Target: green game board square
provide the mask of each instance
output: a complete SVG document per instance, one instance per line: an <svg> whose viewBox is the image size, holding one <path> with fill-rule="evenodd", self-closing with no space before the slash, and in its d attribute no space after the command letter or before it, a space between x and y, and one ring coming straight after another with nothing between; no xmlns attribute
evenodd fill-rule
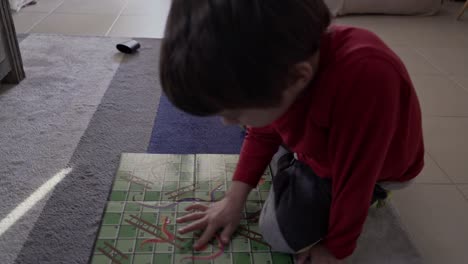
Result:
<svg viewBox="0 0 468 264"><path fill-rule="evenodd" d="M194 260L193 263L196 264L211 264L211 260ZM210 255L208 254L203 254L206 255Z"/></svg>
<svg viewBox="0 0 468 264"><path fill-rule="evenodd" d="M180 195L179 194L176 198L177 200L189 198L194 198L195 196L195 192L193 191L185 193L184 193Z"/></svg>
<svg viewBox="0 0 468 264"><path fill-rule="evenodd" d="M168 231L173 234L176 235L178 234L175 234L175 226L173 225L167 225L166 227L167 231Z"/></svg>
<svg viewBox="0 0 468 264"><path fill-rule="evenodd" d="M260 231L260 227L259 229L258 223L251 223L249 226L249 230L257 233L261 233Z"/></svg>
<svg viewBox="0 0 468 264"><path fill-rule="evenodd" d="M148 254L136 254L133 259L133 263L142 264L152 264L152 255Z"/></svg>
<svg viewBox="0 0 468 264"><path fill-rule="evenodd" d="M230 243L224 246L224 252L227 253L232 252L232 246L231 241Z"/></svg>
<svg viewBox="0 0 468 264"><path fill-rule="evenodd" d="M92 259L91 264L109 264L110 262L110 260L107 256L103 255L97 255L97 254L92 257Z"/></svg>
<svg viewBox="0 0 468 264"><path fill-rule="evenodd" d="M211 181L212 186L217 185L224 182L225 176L224 178L225 171L223 170L215 169L211 171L210 183Z"/></svg>
<svg viewBox="0 0 468 264"><path fill-rule="evenodd" d="M187 239L184 241L178 243L183 247L181 248L175 248L175 253L178 254L191 254L193 250L193 246L194 240L192 239Z"/></svg>
<svg viewBox="0 0 468 264"><path fill-rule="evenodd" d="M233 257L233 264L240 264L251 263L250 253L232 253Z"/></svg>
<svg viewBox="0 0 468 264"><path fill-rule="evenodd" d="M172 264L172 254L167 254L161 253L163 254L154 254L153 260L153 264Z"/></svg>
<svg viewBox="0 0 468 264"><path fill-rule="evenodd" d="M271 256L273 264L293 264L294 262L292 257L288 254L273 252L272 251Z"/></svg>
<svg viewBox="0 0 468 264"><path fill-rule="evenodd" d="M138 238L142 238L149 239L154 238L154 235L146 232L142 230L140 230L136 233L138 234Z"/></svg>
<svg viewBox="0 0 468 264"><path fill-rule="evenodd" d="M191 264L195 263L189 258L193 255L189 254L175 254L174 257L174 262L172 263L185 264ZM160 263L156 263L154 264L158 264Z"/></svg>
<svg viewBox="0 0 468 264"><path fill-rule="evenodd" d="M133 191L143 191L145 189L145 185L143 184L139 184L132 182L130 186L130 190Z"/></svg>
<svg viewBox="0 0 468 264"><path fill-rule="evenodd" d="M145 195L144 201L159 201L160 199L160 192L158 191L147 191L146 190Z"/></svg>
<svg viewBox="0 0 468 264"><path fill-rule="evenodd" d="M201 199L205 200L210 201L210 193L207 191L196 191L194 195L195 198Z"/></svg>
<svg viewBox="0 0 468 264"><path fill-rule="evenodd" d="M112 225L119 224L122 215L123 214L119 213L106 212L103 218L103 220L102 224L107 225Z"/></svg>
<svg viewBox="0 0 468 264"><path fill-rule="evenodd" d="M101 226L101 227L98 238L116 238L118 231L118 226L116 225L112 225L114 226Z"/></svg>
<svg viewBox="0 0 468 264"><path fill-rule="evenodd" d="M250 201L256 201L260 200L260 199L258 191L252 190L248 196L247 200Z"/></svg>
<svg viewBox="0 0 468 264"><path fill-rule="evenodd" d="M188 172L190 173L194 171L194 167L193 163L187 162L188 163L184 163L180 166L182 167L180 168L182 172Z"/></svg>
<svg viewBox="0 0 468 264"><path fill-rule="evenodd" d="M181 163L170 163L168 164L167 165L166 170L169 171L179 171L181 166Z"/></svg>
<svg viewBox="0 0 468 264"><path fill-rule="evenodd" d="M166 217L167 217L170 223L173 224L174 224L176 219L175 218L175 213L173 212L160 212L158 221L158 225L162 226L164 224Z"/></svg>
<svg viewBox="0 0 468 264"><path fill-rule="evenodd" d="M179 184L179 188L187 187L189 186L193 186L193 181L190 180L186 181L181 180Z"/></svg>
<svg viewBox="0 0 468 264"><path fill-rule="evenodd" d="M259 200L263 201L266 201L268 197L269 193L270 192L261 191L260 194L261 199Z"/></svg>
<svg viewBox="0 0 468 264"><path fill-rule="evenodd" d="M114 246L115 244L115 240L113 239L98 239L96 242L95 248L95 252L101 252L97 249L99 248L103 248L108 247L105 245L105 241L106 242Z"/></svg>
<svg viewBox="0 0 468 264"><path fill-rule="evenodd" d="M247 213L255 213L261 210L262 208L261 204L257 202L249 201L248 201L245 206L245 209Z"/></svg>
<svg viewBox="0 0 468 264"><path fill-rule="evenodd" d="M143 201L144 196L144 192L131 191L131 193L130 191L127 197L127 201Z"/></svg>
<svg viewBox="0 0 468 264"><path fill-rule="evenodd" d="M220 256L220 257L213 260L213 263L216 264L232 264L231 260L232 258L231 253L224 253L224 254Z"/></svg>
<svg viewBox="0 0 468 264"><path fill-rule="evenodd" d="M161 193L161 203L163 200L165 204L169 204L170 202L174 202L174 198L173 198L172 194L167 194L166 195L167 191L165 191Z"/></svg>
<svg viewBox="0 0 468 264"><path fill-rule="evenodd" d="M260 187L259 185L259 190L264 191L268 191L270 190L272 185L271 181L268 181L264 182Z"/></svg>
<svg viewBox="0 0 468 264"><path fill-rule="evenodd" d="M137 232L136 227L129 225L122 225L120 228L119 233L119 237L122 238L132 238L136 237Z"/></svg>
<svg viewBox="0 0 468 264"><path fill-rule="evenodd" d="M196 186L198 187L197 190L198 191L211 191L210 186L210 182L208 181L199 181Z"/></svg>
<svg viewBox="0 0 468 264"><path fill-rule="evenodd" d="M113 189L114 190L120 190L127 191L129 187L129 182L124 180L117 180L114 182Z"/></svg>
<svg viewBox="0 0 468 264"><path fill-rule="evenodd" d="M240 225L247 225L248 223L248 221L244 219L243 219L241 220L240 221Z"/></svg>
<svg viewBox="0 0 468 264"><path fill-rule="evenodd" d="M125 256L128 258L124 259L126 258L121 258L120 263L123 264L131 264L136 262L133 262L133 255L129 254L125 254Z"/></svg>
<svg viewBox="0 0 468 264"><path fill-rule="evenodd" d="M118 171L116 177L119 180L127 180L132 177L131 172L129 171Z"/></svg>
<svg viewBox="0 0 468 264"><path fill-rule="evenodd" d="M231 171L231 172L235 171L236 167L237 167L237 163L235 162L226 162L225 165L225 171Z"/></svg>
<svg viewBox="0 0 468 264"><path fill-rule="evenodd" d="M270 253L252 253L253 259L253 263L258 264L271 264L272 262Z"/></svg>
<svg viewBox="0 0 468 264"><path fill-rule="evenodd" d="M125 204L124 202L108 202L107 206L105 211L108 212L122 212Z"/></svg>
<svg viewBox="0 0 468 264"><path fill-rule="evenodd" d="M180 180L183 181L193 181L193 172L181 172L180 175Z"/></svg>
<svg viewBox="0 0 468 264"><path fill-rule="evenodd" d="M232 247L232 251L235 252L250 252L249 240L246 238L240 237L242 238L236 238L231 241Z"/></svg>
<svg viewBox="0 0 468 264"><path fill-rule="evenodd" d="M139 212L141 208L140 204L129 202L128 201L125 207L125 212Z"/></svg>
<svg viewBox="0 0 468 264"><path fill-rule="evenodd" d="M251 240L250 242L251 244L252 251L270 251L270 247L264 244L260 243L256 241Z"/></svg>
<svg viewBox="0 0 468 264"><path fill-rule="evenodd" d="M166 172L165 175L165 181L178 181L180 177L180 172Z"/></svg>
<svg viewBox="0 0 468 264"><path fill-rule="evenodd" d="M143 212L140 217L142 219L153 224L156 224L157 222L157 216L159 216L155 213L151 213Z"/></svg>
<svg viewBox="0 0 468 264"><path fill-rule="evenodd" d="M127 196L127 191L112 191L110 198L110 201L125 201Z"/></svg>
<svg viewBox="0 0 468 264"><path fill-rule="evenodd" d="M130 216L138 216L138 213L132 212L128 212L123 214L123 218L121 224L122 225L130 225L129 223L124 220L132 220L132 217Z"/></svg>
<svg viewBox="0 0 468 264"><path fill-rule="evenodd" d="M175 193L176 192L168 194L165 192L173 191L177 189L178 187L178 182L176 181L164 181L163 190L165 193L163 194L170 196L171 194L174 195Z"/></svg>
<svg viewBox="0 0 468 264"><path fill-rule="evenodd" d="M221 200L225 195L225 192L223 191L215 191L214 194L214 200L217 201Z"/></svg>
<svg viewBox="0 0 468 264"><path fill-rule="evenodd" d="M142 212L155 213L159 211L161 209L153 208L144 206L140 206L142 207ZM151 202L143 202L146 204L152 206L159 206L159 203L155 202L157 203Z"/></svg>
<svg viewBox="0 0 468 264"><path fill-rule="evenodd" d="M226 191L226 186L225 181L226 180L222 179L211 180L211 185L210 189L213 190L215 187L216 189L216 191Z"/></svg>
<svg viewBox="0 0 468 264"><path fill-rule="evenodd" d="M157 243L155 246L155 252L158 253L173 253L174 249L174 246L170 244L166 243Z"/></svg>
<svg viewBox="0 0 468 264"><path fill-rule="evenodd" d="M119 239L116 244L116 248L119 250L124 253L133 253L135 249L135 240L127 239Z"/></svg>

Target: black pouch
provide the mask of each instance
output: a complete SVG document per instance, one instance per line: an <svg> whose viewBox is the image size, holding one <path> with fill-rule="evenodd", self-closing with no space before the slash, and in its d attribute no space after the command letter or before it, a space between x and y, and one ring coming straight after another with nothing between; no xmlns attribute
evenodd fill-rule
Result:
<svg viewBox="0 0 468 264"><path fill-rule="evenodd" d="M328 229L328 223L331 204L331 180L321 178L315 174L309 166L295 159L293 153L288 153L281 157L278 162L278 172L273 178L273 188L275 196L275 207L277 220L282 234L286 241L293 250L298 251L308 246L315 244L325 237Z"/></svg>

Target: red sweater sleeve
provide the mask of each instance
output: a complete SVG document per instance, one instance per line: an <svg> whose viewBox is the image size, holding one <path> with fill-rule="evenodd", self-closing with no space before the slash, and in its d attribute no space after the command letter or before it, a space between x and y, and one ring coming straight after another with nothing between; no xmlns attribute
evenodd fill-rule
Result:
<svg viewBox="0 0 468 264"><path fill-rule="evenodd" d="M234 174L233 179L235 181L242 181L254 187L257 185L260 178L263 174L267 166L278 149L282 141L280 136L272 127L266 127L262 128L248 128L247 133L241 151L238 165Z"/></svg>
<svg viewBox="0 0 468 264"><path fill-rule="evenodd" d="M329 153L332 164L332 202L329 223L329 229L324 244L329 251L338 258L344 258L352 254L356 246L356 242L363 228L371 202L374 186L381 171L397 124L400 92L403 81L401 75L391 63L378 57L368 57L348 66L348 72L343 82L346 88L339 88L332 114L332 122L330 133Z"/></svg>

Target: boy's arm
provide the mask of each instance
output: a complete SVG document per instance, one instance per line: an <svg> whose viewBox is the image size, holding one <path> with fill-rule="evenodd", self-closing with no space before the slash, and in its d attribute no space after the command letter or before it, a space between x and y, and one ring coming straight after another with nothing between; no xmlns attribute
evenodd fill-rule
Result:
<svg viewBox="0 0 468 264"><path fill-rule="evenodd" d="M330 214L328 233L324 243L325 247L338 258L344 258L350 255L355 249L357 240L362 231L364 223L368 213L375 185L381 172L398 120L400 99L402 95L400 87L403 81L400 74L392 64L383 59L375 57L370 57L354 63L354 67L350 67L351 75L350 79L343 83L351 87L344 89L340 89L332 115L332 126L330 132L330 159L332 163L332 202Z"/></svg>
<svg viewBox="0 0 468 264"><path fill-rule="evenodd" d="M247 133L240 154L239 162L233 177L233 181L240 181L248 184L254 188L258 183L258 182L272 158L277 151L282 142L282 140L278 133L271 127L265 127L261 128L247 128Z"/></svg>

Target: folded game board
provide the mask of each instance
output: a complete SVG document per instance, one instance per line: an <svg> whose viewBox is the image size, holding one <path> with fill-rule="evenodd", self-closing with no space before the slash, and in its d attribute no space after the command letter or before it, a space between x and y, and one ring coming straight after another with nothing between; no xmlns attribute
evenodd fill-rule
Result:
<svg viewBox="0 0 468 264"><path fill-rule="evenodd" d="M264 201L267 197L271 184L271 173L269 168L264 174L258 186L250 193L240 225L229 245L223 246L215 238L203 251L195 251L192 246L199 233L180 235L175 231L184 225L175 223L175 219L186 214L185 208L195 202L207 204L222 198L231 181L238 159L238 155L222 155L210 154L188 155L136 154L124 153L122 157L108 201L96 241L92 258L92 264L129 263L147 264L194 263L236 263L243 264L256 263L293 263L291 256L271 251L270 247L263 240L258 227L258 218Z"/></svg>

